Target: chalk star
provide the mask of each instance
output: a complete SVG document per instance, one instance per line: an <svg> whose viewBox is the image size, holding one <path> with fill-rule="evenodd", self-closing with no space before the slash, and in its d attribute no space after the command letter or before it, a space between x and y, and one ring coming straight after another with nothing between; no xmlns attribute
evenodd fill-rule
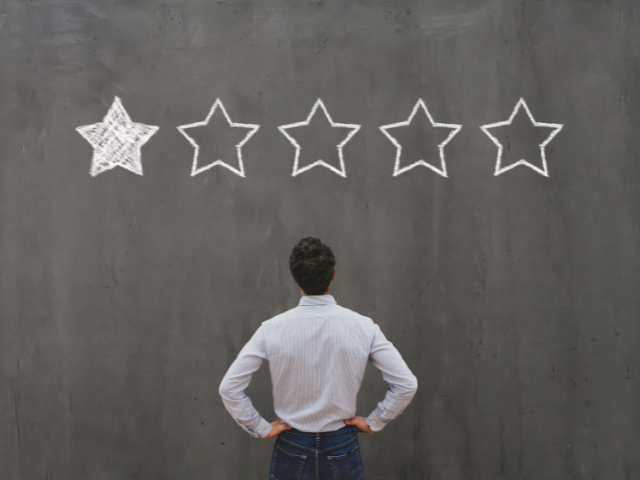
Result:
<svg viewBox="0 0 640 480"><path fill-rule="evenodd" d="M343 155L343 147L360 129L361 125L338 123L332 120L322 100L318 99L313 106L310 113L305 121L279 126L278 128L294 146L296 150L292 176L295 176L308 170L318 165L322 165L341 176L346 178L346 173ZM320 159L312 163L301 168L299 166L299 160L301 148L297 141L286 131L287 129L308 126L311 120L314 116L319 107L321 109L331 126L337 128L345 128L351 130L346 137L337 145L340 167L339 169L327 163Z"/></svg>
<svg viewBox="0 0 640 480"><path fill-rule="evenodd" d="M435 122L422 99L419 99L413 108L407 120L403 122L399 122L378 127L389 138L396 148L396 157L393 176L396 176L409 170L419 165L429 168L443 177L448 177L447 172L444 154L444 148L461 129L463 125L441 123ZM445 128L451 130L445 140L438 144L440 163L440 168L429 163L422 159L400 169L400 163L402 152L402 145L387 131L390 129L409 126L416 114L419 108L422 108L433 128Z"/></svg>
<svg viewBox="0 0 640 480"><path fill-rule="evenodd" d="M159 127L132 122L117 95L102 122L90 125L75 128L94 148L90 172L91 176L95 176L114 167L119 166L143 176L140 148L155 134Z"/></svg>
<svg viewBox="0 0 640 480"><path fill-rule="evenodd" d="M564 126L560 124L536 122L523 98L520 98L508 120L504 121L485 125L480 127L498 148L497 161L494 175L496 176L514 168L519 165L525 165L544 176L549 176L546 158L545 148L550 142L560 131ZM521 159L507 166L502 166L503 145L496 137L489 132L489 129L511 125L511 124L522 106L534 127L540 127L554 129L545 140L538 145L541 157L541 168L523 159Z"/></svg>
<svg viewBox="0 0 640 480"><path fill-rule="evenodd" d="M221 101L217 98L204 121L178 126L177 128L180 132L191 144L195 148L191 176L194 176L217 165L225 167L241 177L245 177L244 166L242 156L242 147L255 133L259 129L259 125L239 123L232 122ZM198 159L200 147L194 139L186 133L186 129L207 126L210 120L218 107L219 107L230 127L247 129L249 130L241 141L235 145L237 153L238 169L219 159L200 167L198 165Z"/></svg>

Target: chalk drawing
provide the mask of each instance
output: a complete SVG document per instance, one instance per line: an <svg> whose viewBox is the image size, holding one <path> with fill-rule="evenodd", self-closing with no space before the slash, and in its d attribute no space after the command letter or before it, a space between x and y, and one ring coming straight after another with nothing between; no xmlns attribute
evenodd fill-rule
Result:
<svg viewBox="0 0 640 480"><path fill-rule="evenodd" d="M204 121L178 126L177 128L195 149L192 167L191 176L194 176L207 170L217 165L225 167L241 177L245 177L244 166L242 156L242 148L247 141L253 136L260 126L258 125L232 122L222 102L217 98ZM249 130L245 136L236 146L238 165L237 169L222 160L218 159L206 165L198 167L198 159L200 148L194 139L187 134L185 130L196 127L206 126L219 106L227 122L231 127L238 128L244 128Z"/></svg>
<svg viewBox="0 0 640 480"><path fill-rule="evenodd" d="M360 129L361 125L338 123L332 120L322 100L318 99L313 106L310 113L305 121L279 126L278 128L289 140L294 146L296 150L292 176L295 176L308 170L316 166L321 165L331 170L341 176L346 177L346 173L343 155L343 147ZM286 130L292 128L304 126L308 126L311 120L315 114L319 107L321 109L332 127L341 128L347 128L351 130L343 141L337 145L339 159L340 161L340 170L322 160L317 160L309 165L299 168L299 160L301 147L297 142Z"/></svg>
<svg viewBox="0 0 640 480"><path fill-rule="evenodd" d="M120 166L137 174L144 175L141 160L141 148L155 133L160 127L132 122L121 102L120 98L116 96L102 122L90 125L75 128L94 148L90 172L91 176L95 176L103 172Z"/></svg>
<svg viewBox="0 0 640 480"><path fill-rule="evenodd" d="M562 124L536 122L533 117L524 99L520 98L508 120L504 121L485 125L480 127L484 132L493 142L498 148L497 161L494 175L496 176L514 168L519 165L525 165L544 176L549 177L547 166L545 148L550 141L562 130L563 126ZM521 107L525 110L534 127L546 127L554 129L545 141L539 144L542 162L542 169L532 164L523 159L507 166L502 166L502 161L503 145L488 130L492 128L510 125Z"/></svg>
<svg viewBox="0 0 640 480"><path fill-rule="evenodd" d="M378 127L386 135L396 148L396 157L393 176L397 176L419 165L422 165L432 170L442 176L447 177L447 171L444 152L444 148L458 132L462 129L462 125L441 123L435 122L430 113L423 100L419 99L413 108L407 120L403 122L399 122ZM422 159L407 166L402 168L400 166L402 147L398 141L387 130L410 125L419 108L422 108L433 127L440 128L447 128L451 130L447 138L438 145L440 160L440 168L429 163Z"/></svg>

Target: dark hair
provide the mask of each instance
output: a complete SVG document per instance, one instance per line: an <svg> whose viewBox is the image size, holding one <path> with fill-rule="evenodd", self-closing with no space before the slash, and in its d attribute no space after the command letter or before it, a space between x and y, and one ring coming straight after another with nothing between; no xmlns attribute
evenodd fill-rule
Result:
<svg viewBox="0 0 640 480"><path fill-rule="evenodd" d="M334 272L334 267L336 262L332 250L318 238L311 237L307 237L300 240L293 248L289 258L289 266L294 280L307 295L322 295L326 293L332 280Z"/></svg>

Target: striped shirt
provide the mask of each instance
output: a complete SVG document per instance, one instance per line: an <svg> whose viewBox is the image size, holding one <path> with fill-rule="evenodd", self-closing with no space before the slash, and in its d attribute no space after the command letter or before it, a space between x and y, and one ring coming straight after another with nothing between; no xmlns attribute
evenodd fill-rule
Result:
<svg viewBox="0 0 640 480"><path fill-rule="evenodd" d="M232 364L220 384L219 391L226 409L238 424L252 436L264 438L271 432L271 424L259 415L244 391L250 383L253 373L268 359L273 387L274 411L282 421L301 431L310 432L334 431L344 426L344 420L354 417L356 412L356 399L368 361L381 370L383 378L390 386L385 397L367 418L367 423L373 431L378 431L403 411L414 396L417 389L417 381L398 351L371 319L339 306L331 295L302 296L298 306L271 319L263 322Z"/></svg>

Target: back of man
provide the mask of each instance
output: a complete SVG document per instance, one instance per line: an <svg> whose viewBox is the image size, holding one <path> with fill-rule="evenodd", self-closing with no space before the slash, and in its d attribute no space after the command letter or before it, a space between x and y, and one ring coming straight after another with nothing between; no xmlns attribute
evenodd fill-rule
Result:
<svg viewBox="0 0 640 480"><path fill-rule="evenodd" d="M335 259L330 248L317 239L308 236L294 247L289 261L293 277L302 289L302 297L298 306L263 323L238 355L220 384L220 393L226 408L239 425L253 436L267 439L278 436L274 449L269 478L273 480L333 479L356 480L365 478L358 443L357 432L370 433L381 430L387 422L399 415L415 395L417 382L398 352L372 320L338 305L327 289L334 276ZM273 383L274 410L280 419L270 424L259 415L244 392L253 373L268 359ZM356 417L356 398L368 360L380 369L390 387L384 399L367 418Z"/></svg>

